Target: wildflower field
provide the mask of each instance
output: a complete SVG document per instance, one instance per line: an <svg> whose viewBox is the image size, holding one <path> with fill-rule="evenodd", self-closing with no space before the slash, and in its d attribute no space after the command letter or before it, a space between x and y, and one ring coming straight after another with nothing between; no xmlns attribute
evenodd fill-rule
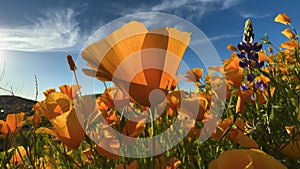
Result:
<svg viewBox="0 0 300 169"><path fill-rule="evenodd" d="M267 36L260 38L254 37L255 26L248 19L245 23L243 38L239 44L230 44L226 47L232 52L220 67L210 67L208 73L204 74L204 68L195 68L188 71L183 75L186 83L191 83L198 88L194 91L186 91L177 85L178 79L161 70L150 68L132 77L130 82L123 79L125 73L130 74L134 68L140 66L135 64L118 68L119 64L129 55L141 49L155 48L167 50L175 55L180 61L190 41L190 34L173 28L159 28L148 32L141 23L133 21L126 24L103 40L89 46L82 51L82 57L87 63L90 69L83 69L84 74L104 82L113 81L115 86L106 88L103 94L93 96L81 95L82 86L76 77L77 68L71 56L66 56L70 71L74 72L76 84L63 84L43 92L45 99L35 104L30 112L16 112L7 116L5 121L0 120L1 141L3 145L0 151L0 168L86 168L127 169L148 168L159 169L192 168L227 169L254 168L264 169L283 168L300 168L300 82L300 62L299 37L290 17L284 13L279 13L274 19L274 24L281 23L284 29L281 33L286 36L286 41L277 46L273 44L271 39ZM159 51L144 52L144 56L152 56L148 60L137 54L136 59L146 59L145 63L154 64L160 64L160 56L166 54ZM140 141L144 138L153 138L167 130L171 131L167 135L165 140L155 139L151 142L143 142L142 146L135 145L136 140ZM97 49L106 50L109 41L118 41L111 51L104 55L100 65L99 60L100 53ZM152 99L148 97L155 88L167 97L163 98L159 95ZM204 124L209 122L217 127L211 129ZM124 33L135 34L132 38L125 37ZM143 38L148 39L147 43L140 42ZM138 153L148 151L151 155ZM178 65L171 65L177 71ZM214 71L222 73L215 76ZM208 139L200 140L205 135ZM138 158L134 154L144 156Z"/></svg>

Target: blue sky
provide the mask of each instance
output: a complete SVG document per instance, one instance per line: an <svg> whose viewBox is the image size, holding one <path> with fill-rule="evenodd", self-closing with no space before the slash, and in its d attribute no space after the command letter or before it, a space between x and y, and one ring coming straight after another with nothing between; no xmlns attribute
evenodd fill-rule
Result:
<svg viewBox="0 0 300 169"><path fill-rule="evenodd" d="M231 43L237 45L242 38L244 22L248 18L252 19L256 41L266 33L268 33L273 43L277 45L286 40L280 32L287 27L278 23L274 23L273 19L279 13L285 12L291 17L292 21L296 28L300 28L300 17L298 9L300 2L291 0L251 0L180 0L144 1L140 0L126 1L98 1L94 0L88 1L64 1L57 0L47 1L32 0L21 3L21 1L8 1L0 0L1 4L0 9L0 71L5 70L4 76L1 77L0 86L8 89L12 89L16 95L32 99L35 99L35 85L34 74L38 79L38 85L39 91L38 100L43 99L42 92L49 88L58 88L59 85L72 83L73 74L69 71L67 63L65 58L67 54L71 54L76 58L79 54L85 42L93 33L104 25L114 20L129 14L140 12L163 12L177 16L187 20L197 26L211 41L221 58L225 59L229 57L231 52L226 49L227 44ZM193 62L191 52L187 52L184 59L191 64L193 68L202 64ZM0 94L10 94L1 89ZM103 91L103 86L99 85L99 91Z"/></svg>

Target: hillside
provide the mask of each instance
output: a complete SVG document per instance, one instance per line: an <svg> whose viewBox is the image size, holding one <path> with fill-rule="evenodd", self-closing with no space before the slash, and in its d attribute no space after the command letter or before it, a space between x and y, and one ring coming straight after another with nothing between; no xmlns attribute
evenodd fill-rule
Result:
<svg viewBox="0 0 300 169"><path fill-rule="evenodd" d="M26 112L30 112L33 106L36 102L32 100L26 99L21 97L9 95L4 95L0 96L0 119L5 119L7 114L13 113Z"/></svg>

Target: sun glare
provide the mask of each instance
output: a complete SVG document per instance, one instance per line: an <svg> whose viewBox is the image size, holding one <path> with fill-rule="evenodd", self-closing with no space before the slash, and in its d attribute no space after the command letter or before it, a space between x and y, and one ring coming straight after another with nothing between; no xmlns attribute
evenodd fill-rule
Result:
<svg viewBox="0 0 300 169"><path fill-rule="evenodd" d="M4 63L6 59L4 58L6 58L5 53L3 50L0 50L0 63Z"/></svg>

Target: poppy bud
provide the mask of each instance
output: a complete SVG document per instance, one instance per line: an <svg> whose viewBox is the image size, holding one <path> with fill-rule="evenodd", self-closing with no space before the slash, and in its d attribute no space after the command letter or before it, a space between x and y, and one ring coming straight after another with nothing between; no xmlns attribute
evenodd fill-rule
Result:
<svg viewBox="0 0 300 169"><path fill-rule="evenodd" d="M77 68L75 64L71 55L67 55L67 60L70 67L70 70L75 71Z"/></svg>

